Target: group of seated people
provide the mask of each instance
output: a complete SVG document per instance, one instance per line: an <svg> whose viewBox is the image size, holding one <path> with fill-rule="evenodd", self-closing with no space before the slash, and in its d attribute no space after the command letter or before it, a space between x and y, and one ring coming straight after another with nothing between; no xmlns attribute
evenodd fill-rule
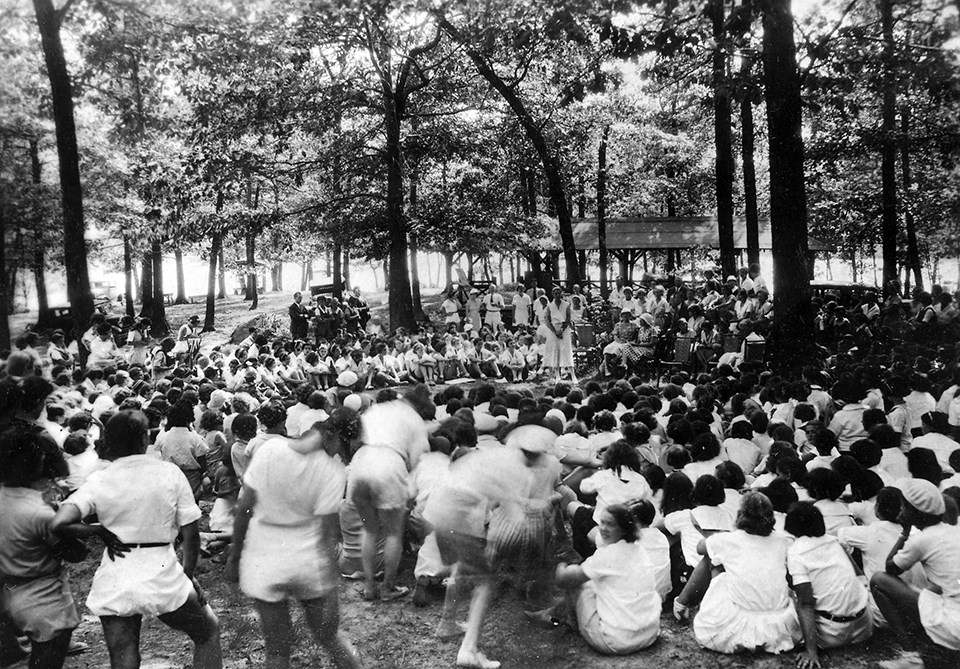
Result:
<svg viewBox="0 0 960 669"><path fill-rule="evenodd" d="M638 377L533 390L490 384L390 387L403 380L439 381L422 370L424 352L510 337L495 326L481 338L452 329L374 341L347 335L337 342L338 353L262 332L162 371L128 363L80 373L20 350L7 356L0 385L0 570L4 653L24 635L42 666L60 667L80 617L62 561L83 558L85 543L103 542L105 552L85 604L101 620L113 667L126 667L138 653L139 619L152 614L195 641L194 667L222 666L218 621L196 572L197 561L224 550L224 563L201 578L238 580L260 617L268 661L285 667L291 654L288 602L300 601L311 629L337 667L360 667L356 629L337 630L337 580L357 579L361 598L386 605L409 597L420 607L445 598L435 634L462 638L455 660L460 667L499 667L479 647L483 621L498 580L512 583L532 625L571 626L599 653L626 654L646 649L660 637L663 614L690 623L700 646L720 653L797 651L801 667L818 667L823 651L865 641L878 629L888 629L903 649L885 668L916 667L960 648L960 443L960 368L955 361L912 356L903 349L844 351L791 377L775 376L757 361L718 365L708 373L680 372L655 384ZM417 349L419 376L406 366L386 375L386 356L403 356ZM418 552L412 575L399 568L404 544ZM470 608L465 627L458 624L463 607Z"/></svg>

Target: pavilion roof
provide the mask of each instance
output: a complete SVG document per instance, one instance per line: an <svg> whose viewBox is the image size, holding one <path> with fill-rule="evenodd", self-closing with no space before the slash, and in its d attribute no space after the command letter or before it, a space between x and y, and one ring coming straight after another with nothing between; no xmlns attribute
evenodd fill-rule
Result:
<svg viewBox="0 0 960 669"><path fill-rule="evenodd" d="M716 216L690 216L686 217L634 217L608 218L606 227L607 245L608 250L642 250L687 249L697 246L708 246L719 249L718 225ZM577 250L595 250L599 248L596 219L592 218L574 219L573 229L575 242ZM734 217L734 245L736 249L746 249L746 225L744 217ZM760 250L771 249L771 235L769 218L761 217L758 221ZM811 251L829 251L834 250L831 246L808 235L808 244ZM544 240L544 247L553 250L562 249L559 233L554 233L551 239Z"/></svg>

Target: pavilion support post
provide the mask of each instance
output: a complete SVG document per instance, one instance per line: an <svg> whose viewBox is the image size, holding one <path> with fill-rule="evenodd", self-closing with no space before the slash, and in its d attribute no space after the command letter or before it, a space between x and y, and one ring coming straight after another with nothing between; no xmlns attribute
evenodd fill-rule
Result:
<svg viewBox="0 0 960 669"><path fill-rule="evenodd" d="M642 253L643 265L644 272L647 273L649 272L648 257L647 251L645 249Z"/></svg>

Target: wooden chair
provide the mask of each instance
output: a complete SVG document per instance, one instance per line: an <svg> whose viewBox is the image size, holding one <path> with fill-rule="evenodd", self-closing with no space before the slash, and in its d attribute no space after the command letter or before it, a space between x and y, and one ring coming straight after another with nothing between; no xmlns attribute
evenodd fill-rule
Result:
<svg viewBox="0 0 960 669"><path fill-rule="evenodd" d="M573 352L575 364L581 364L586 365L597 364L599 360L599 350L596 337L595 326L589 323L583 323L575 325L575 340Z"/></svg>

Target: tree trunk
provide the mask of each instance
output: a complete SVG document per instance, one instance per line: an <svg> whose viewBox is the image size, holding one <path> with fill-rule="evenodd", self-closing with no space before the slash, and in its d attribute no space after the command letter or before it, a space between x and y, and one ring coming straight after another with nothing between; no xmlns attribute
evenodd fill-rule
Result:
<svg viewBox="0 0 960 669"><path fill-rule="evenodd" d="M752 103L748 87L745 86L740 103L741 121L741 148L745 209L746 237L748 264L760 263L758 211L754 154L755 139ZM751 62L749 58L744 57L742 61L741 78L746 82L750 75L751 67Z"/></svg>
<svg viewBox="0 0 960 669"><path fill-rule="evenodd" d="M226 272L225 261L225 255L222 242L222 234L221 237L221 243L218 255L218 284L217 299L226 299L226 285L225 276Z"/></svg>
<svg viewBox="0 0 960 669"><path fill-rule="evenodd" d="M282 292L283 288L282 275L282 262L276 262L271 268L271 292Z"/></svg>
<svg viewBox="0 0 960 669"><path fill-rule="evenodd" d="M443 251L444 263L444 273L445 287L449 287L453 282L453 271L454 253L451 251Z"/></svg>
<svg viewBox="0 0 960 669"><path fill-rule="evenodd" d="M566 281L568 288L580 282L580 276L572 225L572 218L563 178L559 153L555 148L551 150L544 135L541 124L535 121L517 92L516 88L507 84L497 73L481 52L467 45L460 33L444 16L437 14L437 20L442 29L455 41L465 46L466 53L476 67L479 73L501 96L510 107L534 148L542 164L544 175L546 179L551 203L557 217L563 252L566 263Z"/></svg>
<svg viewBox="0 0 960 669"><path fill-rule="evenodd" d="M585 176L582 174L578 176L578 191L577 208L578 218L583 219L586 215L586 197L585 188L586 180ZM582 273L584 268L581 268Z"/></svg>
<svg viewBox="0 0 960 669"><path fill-rule="evenodd" d="M165 297L163 281L163 260L161 240L157 238L151 242L151 249L153 298L149 315L152 324L151 331L152 336L159 338L168 335L170 330L165 316Z"/></svg>
<svg viewBox="0 0 960 669"><path fill-rule="evenodd" d="M255 252L256 234L251 228L245 236L245 242L247 273L247 280L245 300L251 300L251 305L249 310L253 310L257 309L259 300L258 281L257 271L255 263Z"/></svg>
<svg viewBox="0 0 960 669"><path fill-rule="evenodd" d="M880 8L883 39L882 62L882 139L881 160L882 222L881 229L882 235L883 281L885 287L889 281L897 279L897 239L898 235L896 177L896 99L894 65L893 17L892 0L880 0Z"/></svg>
<svg viewBox="0 0 960 669"><path fill-rule="evenodd" d="M205 313L203 329L204 332L210 332L215 330L215 315L217 272L218 260L222 246L222 234L218 229L213 231L212 235L209 261L207 290L205 302Z"/></svg>
<svg viewBox="0 0 960 669"><path fill-rule="evenodd" d="M900 147L902 178L902 191L904 195L905 226L907 237L907 263L914 276L914 281L917 288L923 291L924 285L916 229L909 195L912 185L911 163L909 146L910 116L909 106L905 104L901 108L901 143Z"/></svg>
<svg viewBox="0 0 960 669"><path fill-rule="evenodd" d="M175 250L175 262L176 272L177 292L174 304L188 304L185 286L185 281L182 250L178 247Z"/></svg>
<svg viewBox="0 0 960 669"><path fill-rule="evenodd" d="M710 0L707 10L712 22L712 28L714 43L712 58L714 115L714 126L716 157L715 163L717 212L721 268L724 276L736 274L733 221L733 186L735 169L732 142L730 93L727 72L727 57L723 49L724 35L724 0ZM672 259L668 258L668 266L667 271L671 271Z"/></svg>
<svg viewBox="0 0 960 669"><path fill-rule="evenodd" d="M810 278L807 260L807 211L805 189L801 94L790 0L768 0L763 9L763 56L766 110L769 142L770 202L775 304L774 326L766 348L768 352L778 352L769 359L784 370L795 370L816 359L813 313L811 306Z"/></svg>
<svg viewBox="0 0 960 669"><path fill-rule="evenodd" d="M38 326L46 325L45 321L49 314L49 307L45 281L45 248L43 236L44 224L42 210L37 199L35 200L34 225L33 270L39 310ZM39 158L38 139L32 138L29 142L31 164L32 182L38 191L34 195L39 196L39 187L41 183L41 164Z"/></svg>
<svg viewBox="0 0 960 669"><path fill-rule="evenodd" d="M467 255L467 276L468 282L472 285L474 281L474 263L475 265L474 256L472 253L468 252Z"/></svg>
<svg viewBox="0 0 960 669"><path fill-rule="evenodd" d="M5 207L3 190L0 190L0 286L6 287L8 279L7 273L6 252L6 230L4 216ZM11 340L9 320L9 312L7 300L0 298L0 348L10 350L11 346Z"/></svg>
<svg viewBox="0 0 960 669"><path fill-rule="evenodd" d="M391 332L399 327L414 328L415 316L408 262L407 227L404 218L404 204L401 135L401 102L385 83L383 98L386 140L385 155L387 171L386 213L389 238L389 259L390 277L387 287L389 298L389 322Z"/></svg>
<svg viewBox="0 0 960 669"><path fill-rule="evenodd" d="M61 15L54 7L52 0L33 0L48 77L51 85L51 100L56 133L63 214L64 244L64 260L68 296L72 309L75 334L78 338L85 329L94 311L94 306L89 284L82 191L71 82L64 55L60 34Z"/></svg>
<svg viewBox="0 0 960 669"><path fill-rule="evenodd" d="M342 299L343 288L342 259L342 246L336 242L333 247L332 256L333 288L333 297L337 299Z"/></svg>
<svg viewBox="0 0 960 669"><path fill-rule="evenodd" d="M303 264L302 269L300 290L305 291L309 288L313 275L312 260L306 260Z"/></svg>
<svg viewBox="0 0 960 669"><path fill-rule="evenodd" d="M149 317L152 306L154 293L153 286L153 266L151 252L146 252L143 256L141 262L141 280L140 285L141 317Z"/></svg>
<svg viewBox="0 0 960 669"><path fill-rule="evenodd" d="M126 314L131 317L135 316L134 301L134 275L132 257L132 250L129 238L124 235L124 284L125 306Z"/></svg>
<svg viewBox="0 0 960 669"><path fill-rule="evenodd" d="M600 294L605 301L609 295L609 285L608 281L609 261L606 239L607 197L607 148L611 126L607 124L603 129L598 149L598 163L596 188L597 226L599 252Z"/></svg>
<svg viewBox="0 0 960 669"><path fill-rule="evenodd" d="M343 257L342 265L344 285L344 290L349 291L352 287L351 283L350 252L349 247L344 246L342 251Z"/></svg>

